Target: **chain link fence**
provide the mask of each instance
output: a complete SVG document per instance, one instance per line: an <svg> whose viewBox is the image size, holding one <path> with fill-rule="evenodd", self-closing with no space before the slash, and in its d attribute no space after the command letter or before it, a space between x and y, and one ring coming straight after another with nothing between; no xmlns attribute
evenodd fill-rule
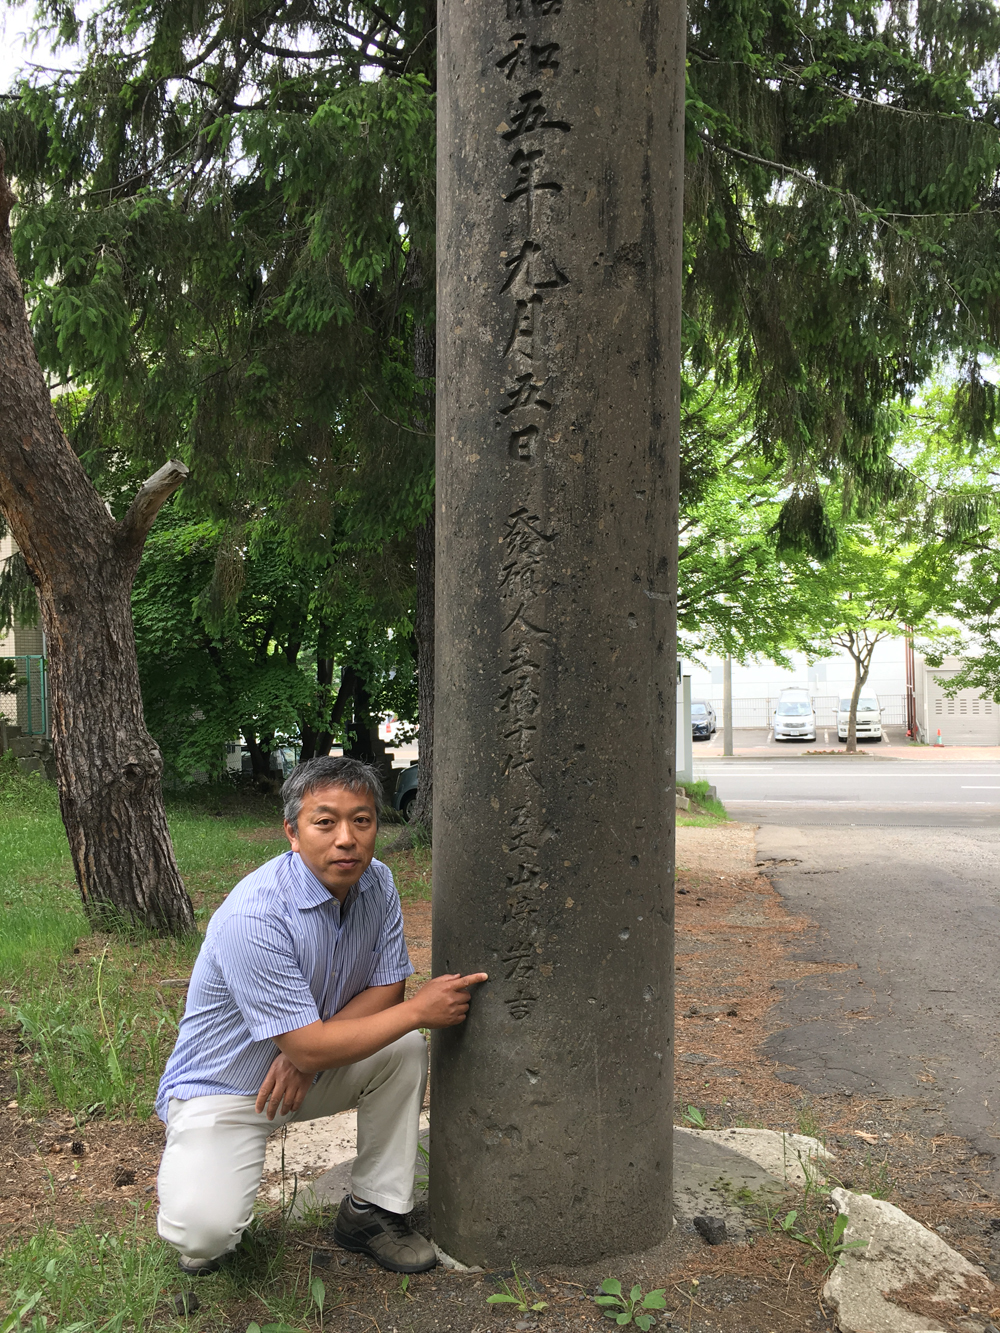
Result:
<svg viewBox="0 0 1000 1333"><path fill-rule="evenodd" d="M17 655L12 657L0 657L0 665L13 664L13 684L15 688L11 692L0 694L0 715L9 723L19 727L24 736L48 736L48 708L45 658L39 655Z"/></svg>

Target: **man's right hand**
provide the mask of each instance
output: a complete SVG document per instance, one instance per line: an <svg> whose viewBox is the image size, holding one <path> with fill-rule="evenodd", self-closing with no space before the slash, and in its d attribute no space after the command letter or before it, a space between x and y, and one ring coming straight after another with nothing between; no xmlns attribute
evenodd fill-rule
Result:
<svg viewBox="0 0 1000 1333"><path fill-rule="evenodd" d="M426 983L412 999L420 1011L420 1026L435 1029L458 1025L465 1021L470 1005L470 988L488 980L487 973L477 973L464 976L460 974L444 974Z"/></svg>

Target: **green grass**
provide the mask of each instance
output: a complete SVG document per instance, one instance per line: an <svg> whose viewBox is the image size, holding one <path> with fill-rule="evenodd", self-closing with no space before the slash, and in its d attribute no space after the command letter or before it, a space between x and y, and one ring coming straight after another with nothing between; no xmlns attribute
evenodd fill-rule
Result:
<svg viewBox="0 0 1000 1333"><path fill-rule="evenodd" d="M233 1327L234 1307L246 1318L285 1323L297 1328L316 1325L314 1302L309 1290L312 1274L300 1247L288 1247L288 1230L279 1214L253 1221L232 1261L218 1275L198 1281L199 1312L194 1320L178 1316L173 1298L192 1287L177 1275L176 1251L152 1234L151 1204L137 1205L63 1232L50 1225L30 1236L10 1241L0 1251L0 1329L14 1316L11 1333L126 1333L151 1328L224 1329ZM338 1303L338 1293L330 1288L324 1296L327 1314Z"/></svg>
<svg viewBox="0 0 1000 1333"><path fill-rule="evenodd" d="M14 1329L42 1333L48 1327L63 1333L88 1333L93 1330L110 1333L147 1327L158 1307L165 1304L167 1288L177 1284L176 1254L140 1227L138 1208L130 1225L82 1225L63 1235L50 1226L24 1239L7 1244L0 1255L0 1323L11 1315L22 1315Z"/></svg>

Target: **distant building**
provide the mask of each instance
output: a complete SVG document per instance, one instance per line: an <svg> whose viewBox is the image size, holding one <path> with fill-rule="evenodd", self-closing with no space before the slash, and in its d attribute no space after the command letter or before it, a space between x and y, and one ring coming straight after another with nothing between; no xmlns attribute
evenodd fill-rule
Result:
<svg viewBox="0 0 1000 1333"><path fill-rule="evenodd" d="M44 636L40 626L28 627L16 623L6 635L0 635L0 658L15 660L17 676L23 681L16 694L0 694L0 714L8 723L18 726L23 736L50 736L45 669L45 651ZM0 567L17 550L16 546L8 533L0 542Z"/></svg>
<svg viewBox="0 0 1000 1333"><path fill-rule="evenodd" d="M962 666L961 658L947 657L939 669L927 666L917 654L916 665L916 690L917 712L923 739L936 744L939 729L943 745L1000 745L1000 704L974 690L962 690L953 699L946 696L941 683L955 676Z"/></svg>

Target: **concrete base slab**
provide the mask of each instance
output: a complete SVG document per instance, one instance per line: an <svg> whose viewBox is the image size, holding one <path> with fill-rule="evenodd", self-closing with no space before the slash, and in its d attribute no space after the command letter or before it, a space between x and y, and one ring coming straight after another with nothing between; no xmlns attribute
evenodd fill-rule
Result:
<svg viewBox="0 0 1000 1333"><path fill-rule="evenodd" d="M689 1225L695 1216L706 1215L725 1219L731 1240L745 1240L747 1229L740 1201L747 1202L749 1194L777 1199L786 1186L806 1183L802 1162L818 1161L828 1155L817 1140L804 1136L749 1129L703 1131L674 1126L675 1216ZM300 1219L319 1207L338 1204L349 1189L356 1152L356 1111L349 1111L316 1120L289 1124L283 1136L277 1132L268 1142L264 1171L272 1177L265 1194L273 1203L294 1198L290 1215ZM425 1113L421 1118L421 1143L428 1147L429 1121ZM282 1165L282 1147L284 1151L284 1182L279 1178ZM418 1189L418 1201L426 1197L426 1189Z"/></svg>
<svg viewBox="0 0 1000 1333"><path fill-rule="evenodd" d="M775 1179L785 1184L803 1187L811 1180L822 1179L824 1163L834 1157L818 1139L803 1135L751 1128L733 1128L724 1130L681 1130L685 1134L707 1140L747 1157Z"/></svg>
<svg viewBox="0 0 1000 1333"><path fill-rule="evenodd" d="M285 1175L321 1173L336 1165L352 1159L356 1156L356 1110L349 1110L337 1114L303 1122L294 1122L272 1135L267 1144L264 1170L266 1174L281 1171L283 1155Z"/></svg>
<svg viewBox="0 0 1000 1333"><path fill-rule="evenodd" d="M276 1133L268 1142L265 1160L265 1173L280 1174L284 1146L284 1180L274 1180L267 1186L266 1197L273 1202L293 1200L289 1216L299 1220L318 1208L339 1203L350 1188L357 1147L356 1111L350 1110L335 1115L304 1122L294 1122L285 1128L283 1146L281 1133ZM426 1149L429 1141L429 1119L422 1113L420 1141ZM417 1190L417 1199L426 1198L426 1190ZM426 1174L418 1167L418 1179Z"/></svg>
<svg viewBox="0 0 1000 1333"><path fill-rule="evenodd" d="M675 1217L678 1222L692 1224L695 1216L704 1215L724 1219L730 1240L745 1241L748 1229L744 1209L751 1197L777 1202L786 1188L785 1181L745 1154L719 1141L720 1132L693 1130L674 1126L674 1195Z"/></svg>
<svg viewBox="0 0 1000 1333"><path fill-rule="evenodd" d="M840 1333L927 1333L947 1327L947 1320L908 1311L893 1303L892 1295L918 1283L922 1295L930 1301L955 1302L988 1308L996 1301L996 1292L983 1270L970 1263L933 1232L888 1202L838 1188L830 1194L839 1211L850 1218L843 1240L863 1242L863 1247L846 1252L843 1263L833 1270L823 1290L824 1301L836 1310ZM949 1313L956 1314L953 1304Z"/></svg>

